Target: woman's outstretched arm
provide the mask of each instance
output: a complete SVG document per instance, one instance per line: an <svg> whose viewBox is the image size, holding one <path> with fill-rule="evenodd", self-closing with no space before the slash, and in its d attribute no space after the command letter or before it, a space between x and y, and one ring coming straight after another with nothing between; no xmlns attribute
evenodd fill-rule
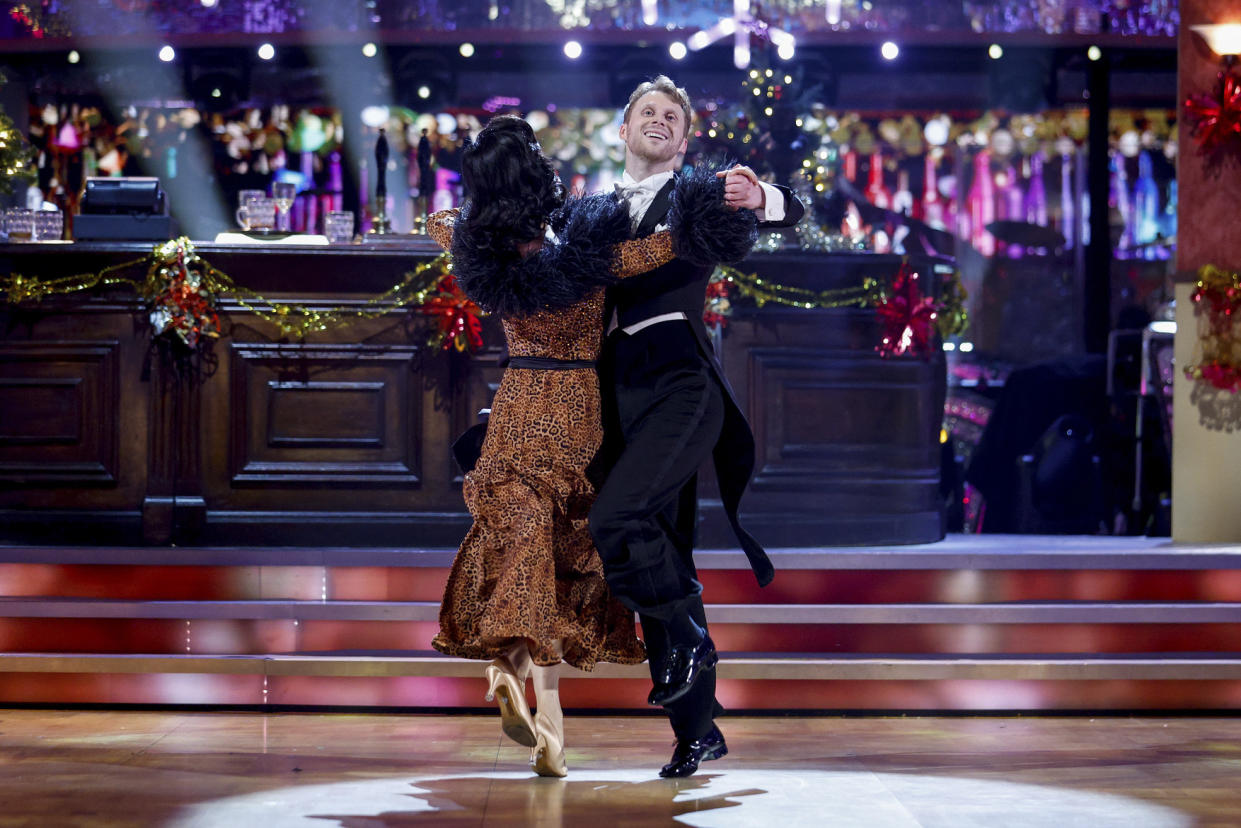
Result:
<svg viewBox="0 0 1241 828"><path fill-rule="evenodd" d="M668 263L674 258L670 231L661 231L644 238L626 241L615 245L613 272L617 278L626 278L648 272Z"/></svg>
<svg viewBox="0 0 1241 828"><path fill-rule="evenodd" d="M427 232L444 250L449 250L451 246L454 226L459 212L458 207L433 213L429 216L427 222Z"/></svg>

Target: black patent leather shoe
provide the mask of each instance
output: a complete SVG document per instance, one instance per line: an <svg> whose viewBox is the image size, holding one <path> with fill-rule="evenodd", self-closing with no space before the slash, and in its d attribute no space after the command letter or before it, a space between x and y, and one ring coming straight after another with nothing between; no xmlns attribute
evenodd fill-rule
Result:
<svg viewBox="0 0 1241 828"><path fill-rule="evenodd" d="M724 739L718 728L713 725L712 729L700 739L691 741L678 740L671 761L660 769L659 775L664 778L677 778L690 776L697 771L700 762L717 759L727 754L728 750Z"/></svg>
<svg viewBox="0 0 1241 828"><path fill-rule="evenodd" d="M660 678L648 696L648 704L655 706L665 706L683 697L691 688L701 674L714 668L718 661L718 655L710 636L704 636L695 646L672 647Z"/></svg>

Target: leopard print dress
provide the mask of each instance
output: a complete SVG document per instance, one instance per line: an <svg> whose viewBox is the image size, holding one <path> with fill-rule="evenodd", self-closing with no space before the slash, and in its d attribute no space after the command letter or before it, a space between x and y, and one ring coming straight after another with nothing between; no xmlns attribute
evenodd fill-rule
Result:
<svg viewBox="0 0 1241 828"><path fill-rule="evenodd" d="M602 441L599 382L595 369L546 370L508 367L495 396L479 461L463 482L464 499L474 521L455 557L442 603L439 632L431 644L445 654L474 659L495 659L525 639L535 664L548 665L563 661L587 671L599 661L635 664L645 659L644 646L636 636L634 615L611 596L586 519L597 494L584 473ZM511 356L593 361L599 357L604 325L604 291L600 287L569 308L501 320ZM622 277L649 270L672 259L671 244L666 234L620 245L615 272ZM436 214L430 224L432 234L447 248L451 233L451 215Z"/></svg>

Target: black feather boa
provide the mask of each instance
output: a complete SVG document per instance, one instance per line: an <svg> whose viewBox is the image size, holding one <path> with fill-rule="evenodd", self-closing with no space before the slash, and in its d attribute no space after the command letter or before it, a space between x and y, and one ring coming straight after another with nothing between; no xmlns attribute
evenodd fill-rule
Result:
<svg viewBox="0 0 1241 828"><path fill-rule="evenodd" d="M751 209L733 210L724 205L724 180L715 175L727 167L701 163L680 175L674 188L667 222L672 235L674 253L679 258L700 266L713 266L720 263L731 264L744 259L751 251L757 239L757 217Z"/></svg>
<svg viewBox="0 0 1241 828"><path fill-rule="evenodd" d="M463 208L455 224L451 252L456 280L467 296L486 311L504 316L526 316L542 310L557 310L573 305L594 289L614 284L617 280L612 271L614 256L613 246L629 237L629 217L625 206L608 194L570 200L552 215L551 223L557 234L557 240L546 240L543 249L523 259L515 253L510 257L498 258L483 249L467 226L468 204Z"/></svg>

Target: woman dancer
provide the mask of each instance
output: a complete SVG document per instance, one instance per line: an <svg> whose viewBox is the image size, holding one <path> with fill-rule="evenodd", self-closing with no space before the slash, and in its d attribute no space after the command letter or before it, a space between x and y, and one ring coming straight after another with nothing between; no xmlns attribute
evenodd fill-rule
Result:
<svg viewBox="0 0 1241 828"><path fill-rule="evenodd" d="M504 116L493 118L463 154L461 170L469 200L461 210L433 214L428 229L440 244L451 249L456 279L468 296L485 309L501 316L511 357L494 400L479 460L465 478L464 496L474 521L455 558L440 614L441 629L432 646L449 655L490 660L488 699L499 699L504 734L532 749L531 766L541 776L564 776L563 719L558 696L559 663L563 661L588 671L599 661L638 663L645 657L631 613L610 596L586 520L596 492L585 471L602 443L599 384L594 365L603 339L605 287L620 278L648 271L670 261L678 229L686 239L696 236L689 225L630 242L628 209L609 194L566 202L563 189L525 120ZM694 191L719 206L684 223L701 229L707 221L736 221L737 214L723 206L721 184L708 172ZM525 678L533 672L538 717L532 717L526 701Z"/></svg>

